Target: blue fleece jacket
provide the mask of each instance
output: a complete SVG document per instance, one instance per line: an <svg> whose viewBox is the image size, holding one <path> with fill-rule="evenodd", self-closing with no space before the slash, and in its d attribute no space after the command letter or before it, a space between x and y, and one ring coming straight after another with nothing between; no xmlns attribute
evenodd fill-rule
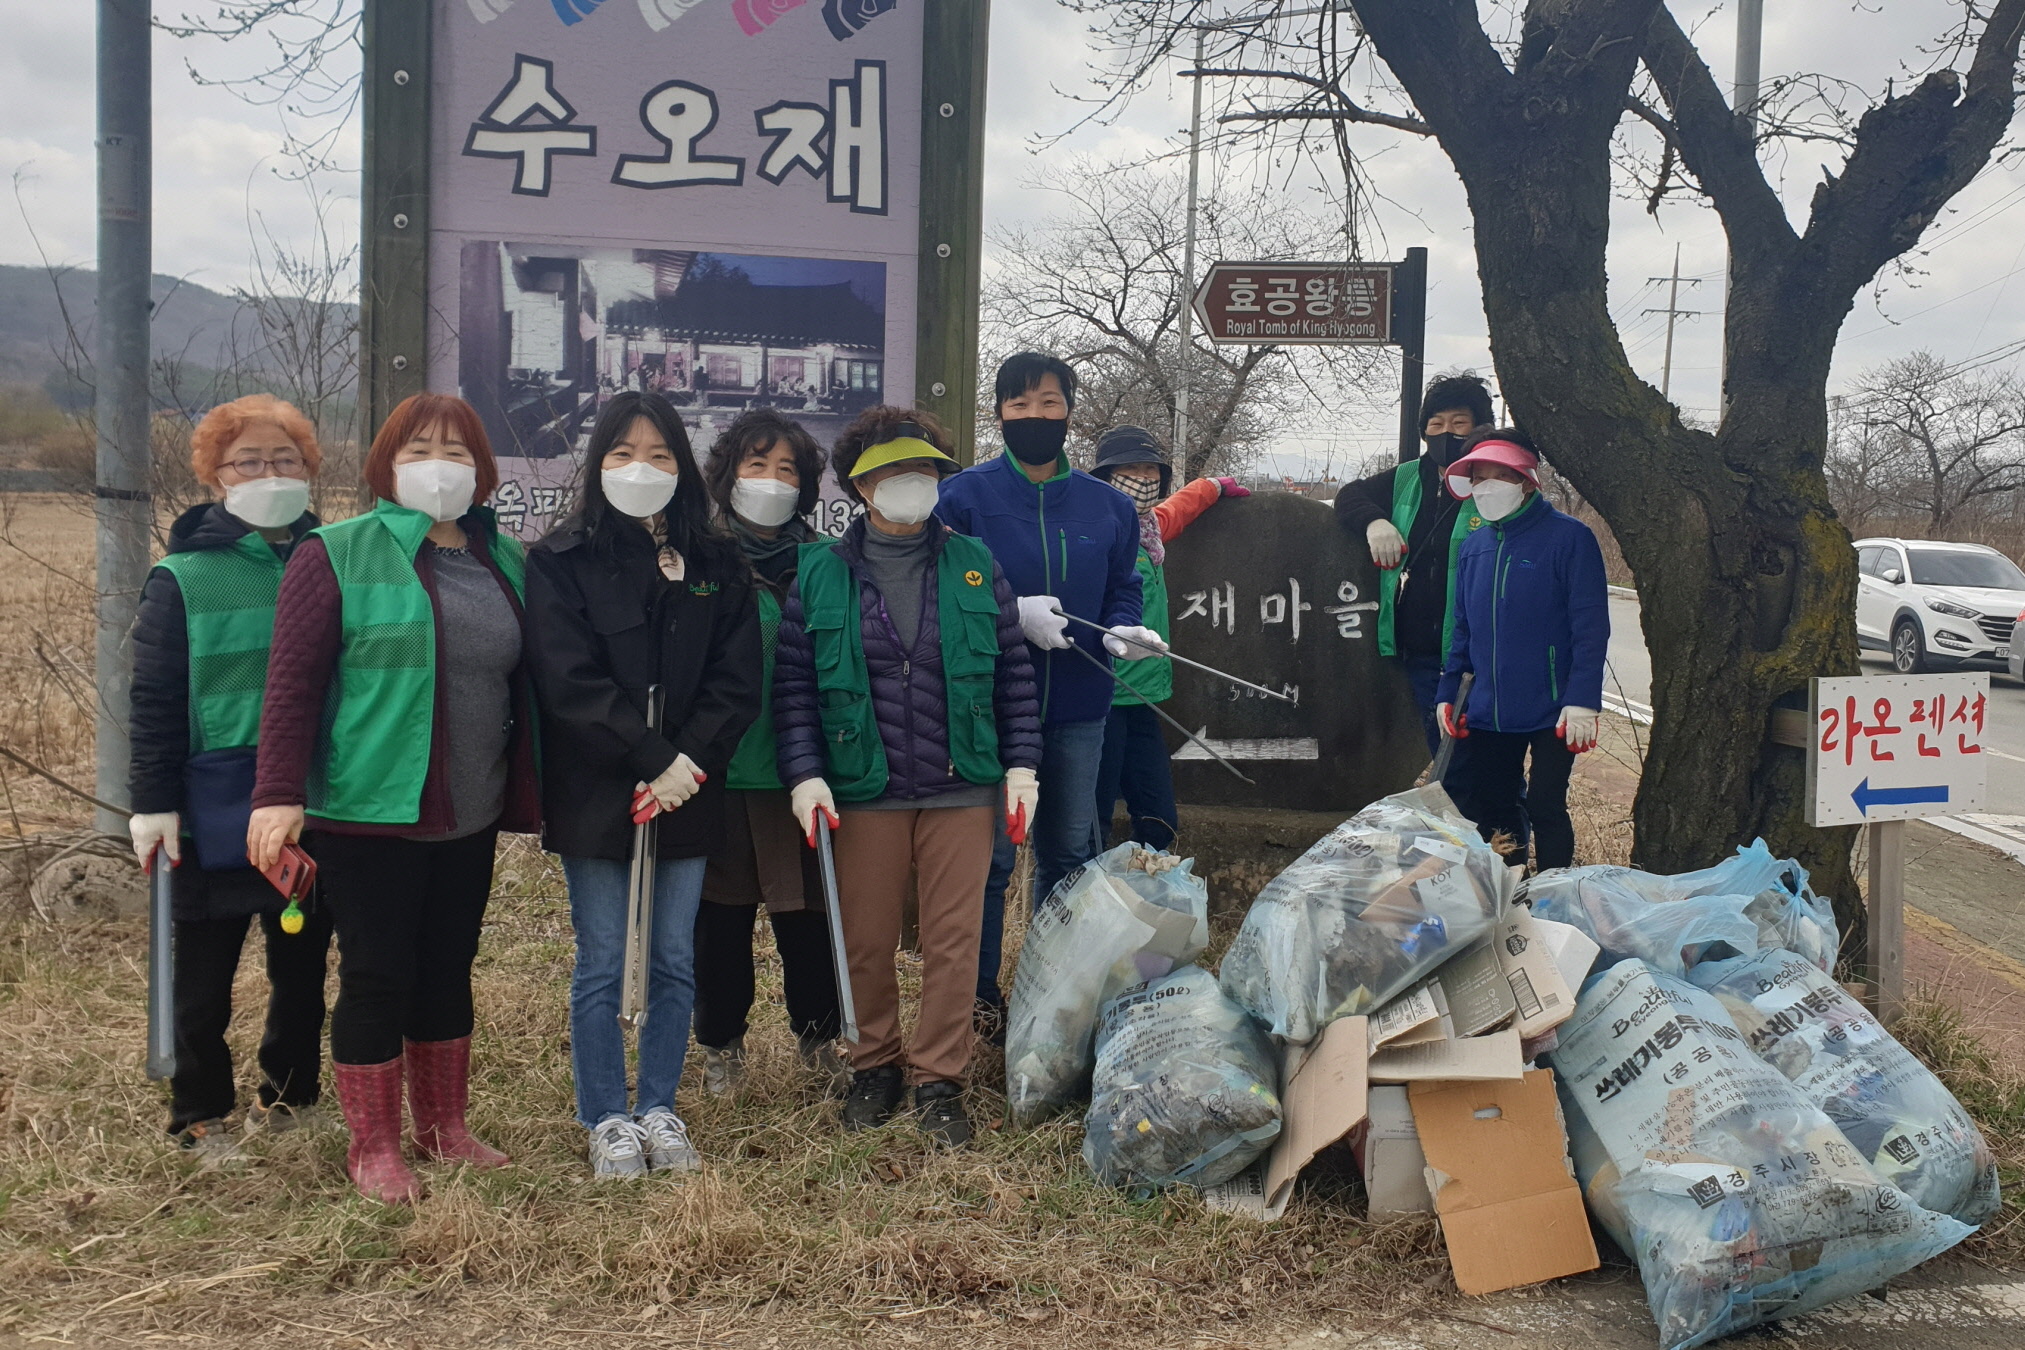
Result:
<svg viewBox="0 0 2025 1350"><path fill-rule="evenodd" d="M1129 498L1102 481L1069 466L1065 455L1055 476L1038 485L1027 478L1016 458L1008 453L962 471L943 482L936 513L947 526L985 541L1016 596L1053 595L1066 613L1110 627L1142 623L1141 581L1135 566L1140 545L1138 521ZM1104 720L1109 715L1114 687L1106 672L1112 664L1097 631L1071 623L1068 635L1104 669L1072 650L1032 651L1045 724Z"/></svg>
<svg viewBox="0 0 2025 1350"><path fill-rule="evenodd" d="M1464 673L1475 672L1475 682L1465 712L1471 728L1521 733L1554 727L1564 706L1600 709L1609 630L1608 592L1600 548L1591 530L1535 494L1517 514L1502 522L1491 522L1466 538L1457 554L1454 634L1436 701L1454 703Z"/></svg>

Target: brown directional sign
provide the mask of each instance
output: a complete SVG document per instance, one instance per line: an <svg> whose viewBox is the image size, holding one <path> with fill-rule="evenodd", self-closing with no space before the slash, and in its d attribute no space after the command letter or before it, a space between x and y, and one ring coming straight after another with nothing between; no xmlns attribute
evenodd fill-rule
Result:
<svg viewBox="0 0 2025 1350"><path fill-rule="evenodd" d="M1214 342L1255 345L1383 345L1393 343L1394 262L1216 262L1194 296L1194 310L1208 337Z"/></svg>

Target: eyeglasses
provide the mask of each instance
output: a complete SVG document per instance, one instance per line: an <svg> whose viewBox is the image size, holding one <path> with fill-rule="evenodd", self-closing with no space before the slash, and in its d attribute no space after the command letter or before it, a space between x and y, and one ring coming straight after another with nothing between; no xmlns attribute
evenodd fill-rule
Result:
<svg viewBox="0 0 2025 1350"><path fill-rule="evenodd" d="M297 478L306 476L306 464L298 454L279 454L270 459L254 456L248 456L230 461L227 466L242 478L257 478L271 473L279 477Z"/></svg>

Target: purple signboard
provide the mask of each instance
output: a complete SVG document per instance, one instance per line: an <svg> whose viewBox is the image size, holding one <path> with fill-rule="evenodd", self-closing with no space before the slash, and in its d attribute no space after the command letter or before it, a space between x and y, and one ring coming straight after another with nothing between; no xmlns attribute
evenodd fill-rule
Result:
<svg viewBox="0 0 2025 1350"><path fill-rule="evenodd" d="M923 18L917 5L888 0L436 0L433 51L428 387L460 393L478 407L502 466L497 504L505 524L531 539L563 511L584 442L603 402L620 389L655 389L679 406L700 457L739 411L769 405L802 420L824 445L864 406L914 400Z"/></svg>

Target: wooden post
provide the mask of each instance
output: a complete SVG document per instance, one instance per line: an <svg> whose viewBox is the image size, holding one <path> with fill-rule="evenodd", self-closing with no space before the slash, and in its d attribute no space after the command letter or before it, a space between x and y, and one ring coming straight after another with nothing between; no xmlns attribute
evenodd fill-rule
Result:
<svg viewBox="0 0 2025 1350"><path fill-rule="evenodd" d="M367 443L398 401L427 387L429 152L432 0L365 0L363 13L362 142L363 150L360 343L363 395L361 441Z"/></svg>
<svg viewBox="0 0 2025 1350"><path fill-rule="evenodd" d="M989 0L925 0L924 11L919 260L916 345L915 402L935 415L951 430L961 463L973 462L976 413L984 136Z"/></svg>
<svg viewBox="0 0 2025 1350"><path fill-rule="evenodd" d="M1904 820L1876 822L1867 826L1870 882L1867 911L1867 931L1870 1005L1880 1020L1889 1027L1903 1012L1904 986Z"/></svg>

